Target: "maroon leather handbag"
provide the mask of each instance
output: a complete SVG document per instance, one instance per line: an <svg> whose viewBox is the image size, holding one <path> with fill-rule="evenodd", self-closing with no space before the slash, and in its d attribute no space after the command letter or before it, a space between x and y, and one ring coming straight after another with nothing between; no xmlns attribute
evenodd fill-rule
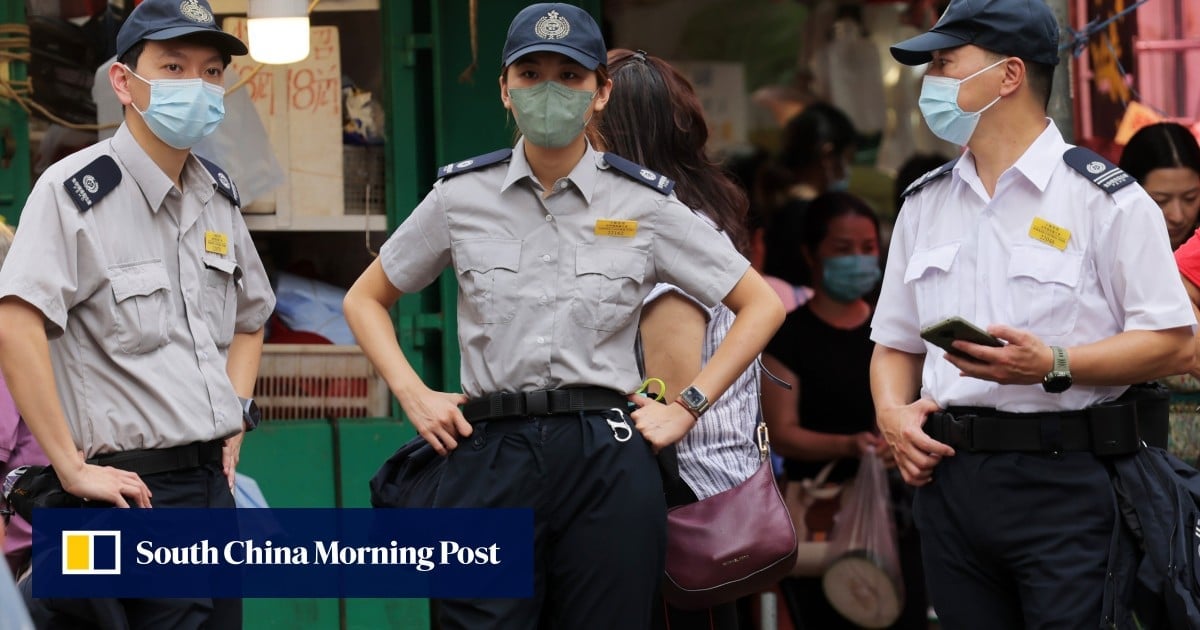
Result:
<svg viewBox="0 0 1200 630"><path fill-rule="evenodd" d="M663 593L668 602L681 609L702 609L766 590L788 574L796 562L797 540L792 521L775 480L769 455L769 444L765 422L761 420L757 428L760 467L753 475L739 485L702 500L670 509L667 516L667 549Z"/></svg>

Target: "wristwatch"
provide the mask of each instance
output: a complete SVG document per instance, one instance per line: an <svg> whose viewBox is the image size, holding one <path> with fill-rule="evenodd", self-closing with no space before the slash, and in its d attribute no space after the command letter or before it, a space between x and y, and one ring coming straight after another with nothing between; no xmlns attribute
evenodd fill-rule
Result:
<svg viewBox="0 0 1200 630"><path fill-rule="evenodd" d="M1053 365L1051 371L1043 377L1042 385L1045 391L1049 393L1062 393L1071 387L1073 383L1072 376L1069 369L1067 352L1063 348L1056 346L1051 346L1053 357Z"/></svg>
<svg viewBox="0 0 1200 630"><path fill-rule="evenodd" d="M705 394L693 386L689 386L680 392L679 396L676 401L691 412L697 418L705 412L710 406L710 402Z"/></svg>
<svg viewBox="0 0 1200 630"><path fill-rule="evenodd" d="M253 398L238 398L242 406L244 427L246 432L252 431L258 426L261 421L261 412Z"/></svg>

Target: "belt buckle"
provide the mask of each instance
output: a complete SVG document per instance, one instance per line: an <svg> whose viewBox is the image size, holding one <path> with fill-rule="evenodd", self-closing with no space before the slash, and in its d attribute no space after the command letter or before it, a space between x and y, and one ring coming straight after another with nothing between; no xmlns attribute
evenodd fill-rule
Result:
<svg viewBox="0 0 1200 630"><path fill-rule="evenodd" d="M526 406L525 413L530 416L544 416L549 415L550 411L549 406L549 390L537 390L525 393L525 400Z"/></svg>
<svg viewBox="0 0 1200 630"><path fill-rule="evenodd" d="M947 444L955 448L963 448L968 451L972 451L972 427L976 416L972 414L965 414L958 416L950 414L946 414L947 418L944 424L945 437L947 438Z"/></svg>

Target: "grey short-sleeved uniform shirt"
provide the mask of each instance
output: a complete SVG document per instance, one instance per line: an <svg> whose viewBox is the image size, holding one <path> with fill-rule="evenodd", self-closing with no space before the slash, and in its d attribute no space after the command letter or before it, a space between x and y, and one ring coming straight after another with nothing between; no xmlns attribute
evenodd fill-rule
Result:
<svg viewBox="0 0 1200 630"><path fill-rule="evenodd" d="M241 407L226 372L226 355L234 333L260 330L274 307L274 294L236 203L236 189L226 174L189 156L182 175L182 193L138 145L125 125L112 137L51 165L37 182L22 212L16 238L0 273L0 297L15 296L36 307L45 318L57 388L75 442L88 456L134 449L163 448L225 437L241 429Z"/></svg>
<svg viewBox="0 0 1200 630"><path fill-rule="evenodd" d="M509 160L442 179L381 248L381 261L389 280L403 293L417 292L432 282L447 265L452 265L459 281L458 310L463 392L472 397L499 391L518 391L577 386L600 386L630 393L641 382L633 351L642 300L659 281L673 283L709 307L721 302L750 266L726 238L672 196L654 188L660 177L643 169L644 183L620 172L590 147L569 175L552 184L554 193L543 199L544 185L534 177L524 155L522 139Z"/></svg>

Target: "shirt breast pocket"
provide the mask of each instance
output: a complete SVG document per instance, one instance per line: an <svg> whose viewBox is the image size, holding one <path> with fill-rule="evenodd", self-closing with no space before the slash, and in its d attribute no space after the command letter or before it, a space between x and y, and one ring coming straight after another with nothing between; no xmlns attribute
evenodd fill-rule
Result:
<svg viewBox="0 0 1200 630"><path fill-rule="evenodd" d="M241 270L236 261L212 255L203 256L205 288L201 301L205 322L218 348L227 348L232 340L235 330L237 306L237 285L241 277Z"/></svg>
<svg viewBox="0 0 1200 630"><path fill-rule="evenodd" d="M905 270L904 282L912 288L915 296L921 325L924 326L951 316L961 315L959 293L950 282L949 273L959 252L961 243L955 242L917 251L912 254Z"/></svg>
<svg viewBox="0 0 1200 630"><path fill-rule="evenodd" d="M482 324L509 323L515 316L518 302L517 283L523 241L510 239L479 239L453 243L453 248L460 288L465 296L468 313L475 322Z"/></svg>
<svg viewBox="0 0 1200 630"><path fill-rule="evenodd" d="M575 272L576 276L570 312L577 325L585 328L603 331L617 331L628 322L641 305L642 293L638 290L643 285L647 253L637 249L581 245L576 248Z"/></svg>
<svg viewBox="0 0 1200 630"><path fill-rule="evenodd" d="M109 267L109 278L114 300L112 307L117 341L120 350L128 354L143 354L165 346L168 342L174 306L171 297L171 287L166 268L160 259Z"/></svg>
<svg viewBox="0 0 1200 630"><path fill-rule="evenodd" d="M1015 327L1025 329L1041 337L1053 337L1067 334L1073 330L1079 313L1078 293L1084 258L1081 253L1061 251L1033 245L1025 246L1014 246L1009 263L1007 274L1012 291L1012 309Z"/></svg>

